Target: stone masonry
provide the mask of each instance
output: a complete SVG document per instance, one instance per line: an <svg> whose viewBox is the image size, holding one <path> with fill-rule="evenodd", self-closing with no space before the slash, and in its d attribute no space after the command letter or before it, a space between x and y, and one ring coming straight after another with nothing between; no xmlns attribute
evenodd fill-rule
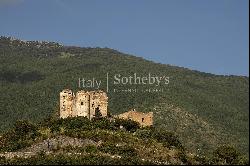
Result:
<svg viewBox="0 0 250 166"><path fill-rule="evenodd" d="M143 113L144 112L139 112L134 109L132 110L131 110L127 112L117 115L116 117L124 119L129 119L133 120L137 122L143 127L148 126L152 126L153 124L153 112Z"/></svg>
<svg viewBox="0 0 250 166"><path fill-rule="evenodd" d="M106 93L102 91L84 91L82 90L77 92L76 95L70 90L68 89L64 89L60 94L60 118L74 117L81 116L88 117L86 118L91 119L95 116L96 112L96 111L100 111L102 117L106 117L107 115L108 98Z"/></svg>

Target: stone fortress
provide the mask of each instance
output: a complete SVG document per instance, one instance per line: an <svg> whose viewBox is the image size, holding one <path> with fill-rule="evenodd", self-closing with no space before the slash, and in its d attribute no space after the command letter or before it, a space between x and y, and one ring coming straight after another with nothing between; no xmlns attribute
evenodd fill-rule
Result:
<svg viewBox="0 0 250 166"><path fill-rule="evenodd" d="M83 116L89 118L87 119L92 119L95 115L97 110L100 111L102 117L106 117L107 115L108 98L106 93L102 91L82 91L84 90L78 91L75 95L70 89L66 89L61 92L60 93L60 118L74 117L79 116Z"/></svg>
<svg viewBox="0 0 250 166"><path fill-rule="evenodd" d="M64 89L60 94L60 118L74 117L81 116L89 118L87 119L92 119L96 114L98 110L102 118L103 117L107 117L108 107L108 99L107 95L104 91L98 90L100 91L85 91L83 90L79 91L75 94L69 89ZM113 116L116 118L129 119L133 120L137 122L143 127L148 126L152 126L153 124L153 112L145 113L139 112L134 109L130 110L130 111L117 115Z"/></svg>

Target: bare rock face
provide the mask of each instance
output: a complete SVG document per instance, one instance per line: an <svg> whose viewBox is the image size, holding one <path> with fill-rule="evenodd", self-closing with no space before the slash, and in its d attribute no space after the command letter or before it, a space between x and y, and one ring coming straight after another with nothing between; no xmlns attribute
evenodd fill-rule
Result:
<svg viewBox="0 0 250 166"><path fill-rule="evenodd" d="M89 118L87 119L92 119L96 114L97 110L103 118L107 116L108 98L106 93L102 91L84 91L82 90L77 92L76 95L70 90L66 89L61 92L60 93L60 118L74 117L79 116L83 116Z"/></svg>

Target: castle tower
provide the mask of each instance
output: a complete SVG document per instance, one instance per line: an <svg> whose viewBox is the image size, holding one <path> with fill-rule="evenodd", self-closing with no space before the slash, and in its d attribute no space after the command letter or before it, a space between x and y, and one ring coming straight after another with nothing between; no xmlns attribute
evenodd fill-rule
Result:
<svg viewBox="0 0 250 166"><path fill-rule="evenodd" d="M87 119L91 119L96 116L95 115L98 110L102 117L106 117L107 115L108 98L106 93L102 91L94 91L86 92L82 90L77 92L75 96L70 89L66 89L61 92L60 93L60 118L72 117L81 116L89 118Z"/></svg>
<svg viewBox="0 0 250 166"><path fill-rule="evenodd" d="M72 110L74 95L71 90L67 89L66 89L61 92L60 93L60 118L65 118L71 116L72 116Z"/></svg>
<svg viewBox="0 0 250 166"><path fill-rule="evenodd" d="M99 110L102 116L102 117L106 117L107 115L108 98L106 93L102 91L91 91L90 94L90 119L91 119L95 116L96 110Z"/></svg>
<svg viewBox="0 0 250 166"><path fill-rule="evenodd" d="M74 102L73 116L83 116L89 118L90 118L89 105L90 99L89 93L82 90L80 92L79 90L76 94Z"/></svg>

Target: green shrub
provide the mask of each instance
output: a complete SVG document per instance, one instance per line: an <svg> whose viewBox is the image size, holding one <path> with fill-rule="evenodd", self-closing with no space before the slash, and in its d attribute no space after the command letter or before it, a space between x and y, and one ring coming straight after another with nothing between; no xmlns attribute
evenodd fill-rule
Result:
<svg viewBox="0 0 250 166"><path fill-rule="evenodd" d="M92 120L92 124L94 127L95 128L105 129L110 130L115 130L115 128L111 122L106 118L100 118L96 119L98 118L93 118Z"/></svg>
<svg viewBox="0 0 250 166"><path fill-rule="evenodd" d="M22 148L26 147L32 144L35 140L37 138L42 135L38 132L38 127L30 122L26 120L18 120L20 121L16 121L13 129L5 133L1 139L1 151L15 151Z"/></svg>
<svg viewBox="0 0 250 166"><path fill-rule="evenodd" d="M100 148L98 149L101 151L106 153L113 154L113 155L116 154L120 155L124 157L132 157L130 156L136 157L137 155L137 153L135 149L131 146L125 145L127 146L121 146L117 144L115 144L111 142L107 142L103 144L102 144Z"/></svg>
<svg viewBox="0 0 250 166"><path fill-rule="evenodd" d="M212 159L206 156L202 156L196 155L191 159L190 157L188 160L189 164L188 162L188 165L193 165L192 161L193 162L195 162L201 165L209 165L213 164L213 161L211 160Z"/></svg>
<svg viewBox="0 0 250 166"><path fill-rule="evenodd" d="M88 119L85 117L67 117L69 118L61 119L49 119L45 121L45 123L40 126L47 127L49 127L50 128L52 132L56 133L56 132L60 133L62 128L64 128L66 130L76 130L74 131L81 130L92 130L93 128L92 122Z"/></svg>
<svg viewBox="0 0 250 166"><path fill-rule="evenodd" d="M153 138L152 131L149 129L138 129L136 132L136 136L143 139L148 139Z"/></svg>
<svg viewBox="0 0 250 166"><path fill-rule="evenodd" d="M159 141L163 143L166 147L170 147L173 146L180 149L183 149L183 147L181 143L178 139L178 138L174 133L165 131L163 130L153 130L153 135L152 133L153 138L154 138Z"/></svg>
<svg viewBox="0 0 250 166"><path fill-rule="evenodd" d="M172 146L177 148L181 150L184 150L184 148L178 138L174 133L159 129L151 128L143 128L145 129L140 129L136 131L136 136L143 139L154 139L162 143L163 143L164 146L168 147L172 147Z"/></svg>
<svg viewBox="0 0 250 166"><path fill-rule="evenodd" d="M96 146L92 145L89 145L85 147L85 151L88 153L96 153L98 151Z"/></svg>
<svg viewBox="0 0 250 166"><path fill-rule="evenodd" d="M33 139L39 135L39 131L38 133L37 128L38 130L37 126L26 120L18 120L14 125L14 131L17 137L23 137L27 136L27 135Z"/></svg>
<svg viewBox="0 0 250 166"><path fill-rule="evenodd" d="M132 157L134 156L128 157L124 157L120 159L116 158L112 158L108 156L103 156L92 154L81 156L71 156L63 154L59 154L57 155L39 155L28 158L14 158L6 160L4 159L0 159L0 164L7 165L58 165L143 165L148 164L146 165L154 164L152 163L147 161L143 161L137 157Z"/></svg>
<svg viewBox="0 0 250 166"><path fill-rule="evenodd" d="M90 120L85 117L75 117L73 118L67 118L66 121L64 121L63 125L65 125L66 129L80 129L91 130L92 128L92 126Z"/></svg>
<svg viewBox="0 0 250 166"><path fill-rule="evenodd" d="M220 163L221 162L227 164L238 164L240 160L240 154L235 148L231 146L223 145L224 146L220 146L214 151L213 156L214 154L214 159L215 161Z"/></svg>
<svg viewBox="0 0 250 166"><path fill-rule="evenodd" d="M124 119L115 119L114 124L114 125L116 128L120 128L120 126L123 126L126 130L130 132L134 132L138 129L140 128L140 124L139 123L129 119L128 120Z"/></svg>
<svg viewBox="0 0 250 166"><path fill-rule="evenodd" d="M177 154L177 156L183 163L187 163L188 161L187 155L186 154L183 150L179 150Z"/></svg>
<svg viewBox="0 0 250 166"><path fill-rule="evenodd" d="M6 158L4 156L0 156L0 165L5 165L6 163Z"/></svg>

